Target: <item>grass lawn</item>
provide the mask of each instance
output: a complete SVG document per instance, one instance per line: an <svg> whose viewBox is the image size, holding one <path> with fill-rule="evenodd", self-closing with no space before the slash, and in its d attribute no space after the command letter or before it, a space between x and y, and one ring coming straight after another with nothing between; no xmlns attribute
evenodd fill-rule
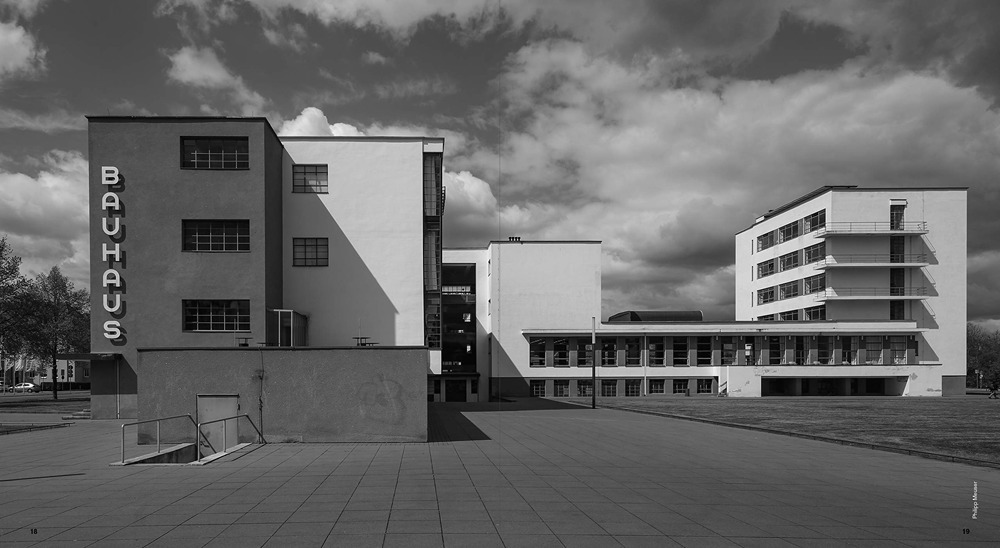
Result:
<svg viewBox="0 0 1000 548"><path fill-rule="evenodd" d="M924 451L1000 463L1000 400L991 400L984 396L970 396L949 398L851 397L746 398L654 397L638 398L598 398L598 406L611 408L632 409L713 420L723 422L913 450ZM573 402L590 405L590 398L572 398Z"/></svg>

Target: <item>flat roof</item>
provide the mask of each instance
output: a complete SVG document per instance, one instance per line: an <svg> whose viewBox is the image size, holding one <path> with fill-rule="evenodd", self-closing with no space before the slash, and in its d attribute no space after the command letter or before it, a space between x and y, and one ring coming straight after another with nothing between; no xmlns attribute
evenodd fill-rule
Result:
<svg viewBox="0 0 1000 548"><path fill-rule="evenodd" d="M963 190L967 191L970 187L962 186L906 187L860 187L856 185L827 185L819 188L771 210L755 218L754 224L736 233L739 234L748 230L765 220L776 216L801 204L809 201L828 192L840 192L901 191L929 191L952 190Z"/></svg>

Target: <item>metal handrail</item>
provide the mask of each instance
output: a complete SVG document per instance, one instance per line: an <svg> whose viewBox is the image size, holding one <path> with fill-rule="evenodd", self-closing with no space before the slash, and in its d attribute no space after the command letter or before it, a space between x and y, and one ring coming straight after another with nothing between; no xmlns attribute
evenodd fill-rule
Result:
<svg viewBox="0 0 1000 548"><path fill-rule="evenodd" d="M135 426L152 422L156 422L157 442L157 453L159 453L161 445L160 440L160 430L159 423L162 421L186 417L195 425L197 426L197 424L190 414L184 414L167 417L157 418L123 424L121 426L122 440L121 449L122 459L121 461L124 465L125 459L125 426ZM197 441L197 434L196 436L196 443Z"/></svg>
<svg viewBox="0 0 1000 548"><path fill-rule="evenodd" d="M816 293L816 299L822 299L841 296L873 296L884 297L928 296L927 288L923 286L911 286L909 287L865 287L843 288L829 287L820 292Z"/></svg>
<svg viewBox="0 0 1000 548"><path fill-rule="evenodd" d="M262 444L266 444L266 440L264 438L262 433L249 416L248 414L239 414L233 416L216 419L204 422L199 422L196 424L199 436L201 435L201 430L202 426L212 424L217 422L224 421L246 417L248 421L258 434L258 438ZM223 422L223 452L228 448L225 445L227 437L227 423ZM197 444L197 460L201 460L200 442Z"/></svg>
<svg viewBox="0 0 1000 548"><path fill-rule="evenodd" d="M927 254L835 254L816 261L821 262L828 266L841 264L864 263L874 263L887 265L913 263L927 263Z"/></svg>
<svg viewBox="0 0 1000 548"><path fill-rule="evenodd" d="M827 222L824 227L818 229L821 236L825 234L836 233L880 233L903 232L927 232L927 221L870 221L868 222Z"/></svg>

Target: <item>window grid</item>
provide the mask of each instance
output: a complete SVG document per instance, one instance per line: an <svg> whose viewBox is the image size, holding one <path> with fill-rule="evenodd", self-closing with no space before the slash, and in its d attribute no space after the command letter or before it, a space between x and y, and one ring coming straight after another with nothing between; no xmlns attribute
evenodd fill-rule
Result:
<svg viewBox="0 0 1000 548"><path fill-rule="evenodd" d="M250 237L249 220L182 220L183 247L183 251L198 252L250 252Z"/></svg>
<svg viewBox="0 0 1000 548"><path fill-rule="evenodd" d="M665 379L649 379L649 394L665 394Z"/></svg>
<svg viewBox="0 0 1000 548"><path fill-rule="evenodd" d="M617 366L617 341L613 338L603 338L600 340L601 348L601 366Z"/></svg>
<svg viewBox="0 0 1000 548"><path fill-rule="evenodd" d="M804 248L804 262L808 264L825 259L826 254L825 245L825 241L820 243Z"/></svg>
<svg viewBox="0 0 1000 548"><path fill-rule="evenodd" d="M804 309L805 319L808 320L814 321L817 320L826 320L826 306L824 305Z"/></svg>
<svg viewBox="0 0 1000 548"><path fill-rule="evenodd" d="M733 337L722 337L721 342L721 361L722 365L736 365L736 344Z"/></svg>
<svg viewBox="0 0 1000 548"><path fill-rule="evenodd" d="M799 295L799 281L798 280L794 281L779 285L779 299L786 299L795 297Z"/></svg>
<svg viewBox="0 0 1000 548"><path fill-rule="evenodd" d="M826 289L825 274L821 274L813 276L804 279L803 283L805 295L824 291Z"/></svg>
<svg viewBox="0 0 1000 548"><path fill-rule="evenodd" d="M579 367L591 367L593 363L592 349L588 350L587 347L592 344L589 338L581 338L577 340L577 354L576 365Z"/></svg>
<svg viewBox="0 0 1000 548"><path fill-rule="evenodd" d="M771 259L760 263L757 266L757 274L758 278L766 277L772 275L776 272L775 267L775 260Z"/></svg>
<svg viewBox="0 0 1000 548"><path fill-rule="evenodd" d="M630 337L625 339L625 366L637 366L641 365L641 356L640 339L637 337L634 338Z"/></svg>
<svg viewBox="0 0 1000 548"><path fill-rule="evenodd" d="M611 379L606 379L601 381L601 396L606 397L617 397L617 380Z"/></svg>
<svg viewBox="0 0 1000 548"><path fill-rule="evenodd" d="M553 342L553 362L554 366L569 366L569 343L568 339L563 338L557 339Z"/></svg>
<svg viewBox="0 0 1000 548"><path fill-rule="evenodd" d="M866 352L865 361L867 365L876 365L881 364L882 360L881 354L882 352L883 346L881 337L873 336L867 336L865 339L865 348Z"/></svg>
<svg viewBox="0 0 1000 548"><path fill-rule="evenodd" d="M761 251L769 248L774 246L775 244L774 232L768 232L757 237L757 251Z"/></svg>
<svg viewBox="0 0 1000 548"><path fill-rule="evenodd" d="M625 397L636 397L641 396L641 379L625 379Z"/></svg>
<svg viewBox="0 0 1000 548"><path fill-rule="evenodd" d="M293 193L328 193L328 165L324 164L297 164L293 166Z"/></svg>
<svg viewBox="0 0 1000 548"><path fill-rule="evenodd" d="M545 354L545 339L536 338L529 341L529 367L543 367L546 365Z"/></svg>
<svg viewBox="0 0 1000 548"><path fill-rule="evenodd" d="M662 366L666 365L666 358L664 342L662 337L650 337L648 358L650 366Z"/></svg>
<svg viewBox="0 0 1000 548"><path fill-rule="evenodd" d="M696 342L696 361L697 365L712 365L712 348L711 337L697 337Z"/></svg>
<svg viewBox="0 0 1000 548"><path fill-rule="evenodd" d="M328 238L293 238L293 266L329 266L329 249Z"/></svg>
<svg viewBox="0 0 1000 548"><path fill-rule="evenodd" d="M531 397L545 397L545 380L530 380L530 393Z"/></svg>
<svg viewBox="0 0 1000 548"><path fill-rule="evenodd" d="M758 290L757 295L757 305L773 302L775 299L775 287L769 287L762 289Z"/></svg>
<svg viewBox="0 0 1000 548"><path fill-rule="evenodd" d="M593 396L593 380L577 380L577 396L580 397L588 396Z"/></svg>
<svg viewBox="0 0 1000 548"><path fill-rule="evenodd" d="M779 316L781 321L795 321L799 320L799 312L800 311L796 310L781 312Z"/></svg>
<svg viewBox="0 0 1000 548"><path fill-rule="evenodd" d="M803 220L804 230L805 234L814 231L825 226L825 209L824 209L807 216Z"/></svg>
<svg viewBox="0 0 1000 548"><path fill-rule="evenodd" d="M708 394L712 393L712 389L713 379L697 379L697 394Z"/></svg>
<svg viewBox="0 0 1000 548"><path fill-rule="evenodd" d="M906 340L905 336L890 336L889 341L890 355L891 363L895 365L906 364Z"/></svg>
<svg viewBox="0 0 1000 548"><path fill-rule="evenodd" d="M250 331L250 321L249 300L182 300L183 316L183 331L211 332L245 332Z"/></svg>
<svg viewBox="0 0 1000 548"><path fill-rule="evenodd" d="M673 394L682 394L687 393L688 389L688 379L674 379L672 385L673 383Z"/></svg>
<svg viewBox="0 0 1000 548"><path fill-rule="evenodd" d="M800 230L800 225L798 220L783 226L778 229L779 243L791 240L799 236Z"/></svg>
<svg viewBox="0 0 1000 548"><path fill-rule="evenodd" d="M218 170L244 170L249 169L248 137L224 137L220 138L188 137L181 137L181 144L182 151L181 162L181 169Z"/></svg>
<svg viewBox="0 0 1000 548"><path fill-rule="evenodd" d="M789 253L782 256L778 259L780 271L785 271L799 266L799 254L798 250L793 252Z"/></svg>
<svg viewBox="0 0 1000 548"><path fill-rule="evenodd" d="M554 397L570 397L569 386L569 380L554 380Z"/></svg>
<svg viewBox="0 0 1000 548"><path fill-rule="evenodd" d="M688 366L688 342L686 337L673 337L672 344L672 366Z"/></svg>

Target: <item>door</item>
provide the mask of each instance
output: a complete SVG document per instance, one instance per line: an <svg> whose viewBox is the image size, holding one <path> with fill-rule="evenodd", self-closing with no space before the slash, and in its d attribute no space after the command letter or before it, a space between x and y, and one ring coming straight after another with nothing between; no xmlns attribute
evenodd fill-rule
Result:
<svg viewBox="0 0 1000 548"><path fill-rule="evenodd" d="M445 380L445 402L467 402L467 395L466 386L467 382L464 378L460 380Z"/></svg>
<svg viewBox="0 0 1000 548"><path fill-rule="evenodd" d="M202 426L199 441L201 449L201 456L206 456L223 451L238 444L238 421L236 417L223 421L215 422ZM239 394L198 394L197 398L196 419L200 424L228 417L234 417L239 413Z"/></svg>

